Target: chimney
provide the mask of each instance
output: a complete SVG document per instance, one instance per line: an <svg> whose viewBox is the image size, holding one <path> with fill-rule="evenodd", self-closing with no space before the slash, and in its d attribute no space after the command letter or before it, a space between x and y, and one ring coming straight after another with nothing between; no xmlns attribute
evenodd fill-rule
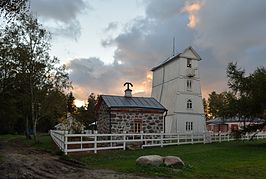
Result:
<svg viewBox="0 0 266 179"><path fill-rule="evenodd" d="M127 89L125 91L125 97L132 97L132 91L129 87L129 86L133 87L133 84L129 82L127 82L123 85L126 86L127 84Z"/></svg>

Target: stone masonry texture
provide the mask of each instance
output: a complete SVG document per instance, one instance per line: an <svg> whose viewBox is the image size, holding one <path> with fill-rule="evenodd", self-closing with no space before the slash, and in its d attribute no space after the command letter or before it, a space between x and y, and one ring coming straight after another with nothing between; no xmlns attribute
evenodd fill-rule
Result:
<svg viewBox="0 0 266 179"><path fill-rule="evenodd" d="M134 133L134 123L139 122L137 123L142 123L140 128L143 133L159 133L163 131L163 111L157 110L153 110L134 108L124 108L108 109L107 105L103 102L99 108L98 113L98 119L97 123L98 133L110 133L110 127L111 129L111 133L124 133L122 132L130 133ZM110 126L110 122L111 120L111 124Z"/></svg>

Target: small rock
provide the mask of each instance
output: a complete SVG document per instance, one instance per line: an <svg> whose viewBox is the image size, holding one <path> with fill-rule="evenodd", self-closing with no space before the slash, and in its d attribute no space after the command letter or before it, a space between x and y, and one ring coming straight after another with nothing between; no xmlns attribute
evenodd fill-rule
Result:
<svg viewBox="0 0 266 179"><path fill-rule="evenodd" d="M167 156L163 158L163 163L167 166L171 166L179 168L182 168L184 166L184 162L178 157L174 156Z"/></svg>
<svg viewBox="0 0 266 179"><path fill-rule="evenodd" d="M141 165L147 165L158 166L162 164L163 164L163 157L162 157L158 155L146 155L148 156L143 156L139 157L136 161L136 164Z"/></svg>

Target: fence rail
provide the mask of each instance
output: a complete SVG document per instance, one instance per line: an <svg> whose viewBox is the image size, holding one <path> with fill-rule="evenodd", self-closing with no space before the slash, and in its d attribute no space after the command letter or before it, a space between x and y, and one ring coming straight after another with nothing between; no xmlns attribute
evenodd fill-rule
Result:
<svg viewBox="0 0 266 179"><path fill-rule="evenodd" d="M92 151L96 153L101 150L105 150L120 149L126 150L126 148L141 148L157 146L164 147L162 146L173 145L189 144L200 143L204 143L219 142L235 140L229 133L212 133L208 132L200 133L163 133L146 133L130 134L131 133L116 134L70 134L66 131L51 130L50 134L53 140L56 144L66 155L70 152L81 152ZM246 140L251 138L251 136L255 135L254 139L261 139L266 138L266 133L259 133L246 135L242 137L242 140Z"/></svg>

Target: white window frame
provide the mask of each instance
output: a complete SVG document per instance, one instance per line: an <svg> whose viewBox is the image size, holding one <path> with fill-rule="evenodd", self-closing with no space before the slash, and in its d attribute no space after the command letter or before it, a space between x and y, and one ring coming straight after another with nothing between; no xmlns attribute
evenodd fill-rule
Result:
<svg viewBox="0 0 266 179"><path fill-rule="evenodd" d="M140 119L136 119L138 120L134 120L133 129L135 134L136 133L140 133L142 130L142 120Z"/></svg>
<svg viewBox="0 0 266 179"><path fill-rule="evenodd" d="M185 125L186 131L192 131L193 129L193 122L186 122L186 127Z"/></svg>
<svg viewBox="0 0 266 179"><path fill-rule="evenodd" d="M187 109L192 109L192 101L193 100L189 99L187 101Z"/></svg>
<svg viewBox="0 0 266 179"><path fill-rule="evenodd" d="M187 91L191 91L192 89L192 80L187 79Z"/></svg>

